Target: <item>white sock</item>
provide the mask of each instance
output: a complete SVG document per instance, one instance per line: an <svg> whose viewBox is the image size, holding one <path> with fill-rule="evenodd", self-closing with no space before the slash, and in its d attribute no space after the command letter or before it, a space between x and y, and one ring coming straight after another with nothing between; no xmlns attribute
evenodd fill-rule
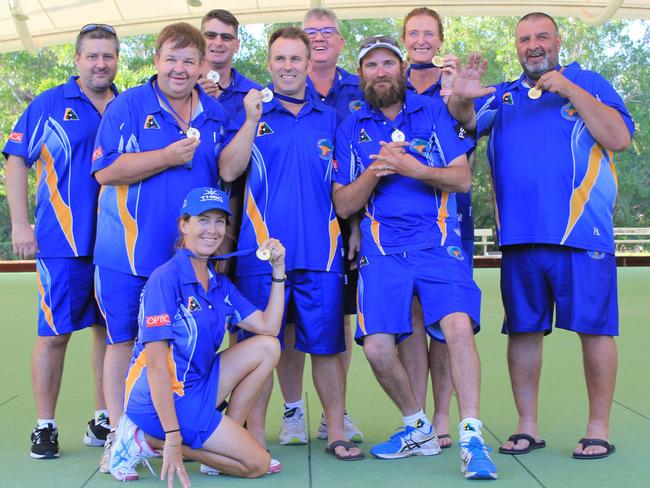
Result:
<svg viewBox="0 0 650 488"><path fill-rule="evenodd" d="M141 429L137 428L134 433L135 440L142 449L143 454L147 457L151 457L158 456L156 452L148 443L145 437L145 433Z"/></svg>
<svg viewBox="0 0 650 488"><path fill-rule="evenodd" d="M103 420L105 421L109 419L108 409L99 409L101 410L96 410L94 414L94 418L95 424L101 423L102 421ZM102 418L103 415L103 419Z"/></svg>
<svg viewBox="0 0 650 488"><path fill-rule="evenodd" d="M56 428L57 424L55 419L37 419L37 424L39 429L43 428L48 427L48 424L52 424L53 427Z"/></svg>
<svg viewBox="0 0 650 488"><path fill-rule="evenodd" d="M469 441L471 437L477 437L483 441L481 429L483 425L480 420L473 418L469 417L462 419L458 426L459 434L459 442L465 442Z"/></svg>
<svg viewBox="0 0 650 488"><path fill-rule="evenodd" d="M419 428L424 428L424 430L428 430L431 425L431 423L426 416L422 409L413 414L408 416L403 417L404 423L405 426L409 426Z"/></svg>
<svg viewBox="0 0 650 488"><path fill-rule="evenodd" d="M301 398L299 401L286 403L284 404L285 408L285 410L290 410L294 408L299 408L304 411L304 402Z"/></svg>

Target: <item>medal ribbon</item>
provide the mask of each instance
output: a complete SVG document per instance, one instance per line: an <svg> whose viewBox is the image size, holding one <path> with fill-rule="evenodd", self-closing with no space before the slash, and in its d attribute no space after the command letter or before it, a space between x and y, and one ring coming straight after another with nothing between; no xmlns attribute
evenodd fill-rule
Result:
<svg viewBox="0 0 650 488"><path fill-rule="evenodd" d="M152 84L157 95L165 104L170 110L176 118L180 120L184 124L188 127L188 129L192 127L191 123L193 103L192 102L193 97L191 92L190 97L190 120L186 121L172 106L164 94L160 91L156 81Z"/></svg>
<svg viewBox="0 0 650 488"><path fill-rule="evenodd" d="M273 92L274 96L281 100L291 103L296 104L303 104L307 102L307 99L301 99L292 97L278 93L274 91Z"/></svg>
<svg viewBox="0 0 650 488"><path fill-rule="evenodd" d="M410 68L416 70L421 70L433 68L436 66L432 63L422 63L420 64L414 63L409 65Z"/></svg>

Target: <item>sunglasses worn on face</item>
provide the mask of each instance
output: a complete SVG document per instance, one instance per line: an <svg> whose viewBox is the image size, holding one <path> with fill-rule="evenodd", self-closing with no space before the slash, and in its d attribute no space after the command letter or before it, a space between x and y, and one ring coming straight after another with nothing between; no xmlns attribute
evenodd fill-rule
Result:
<svg viewBox="0 0 650 488"><path fill-rule="evenodd" d="M236 39L236 36L232 34L228 33L220 33L209 31L205 31L207 32L203 32L203 37L207 40L212 40L220 36L223 42L228 42L232 41Z"/></svg>
<svg viewBox="0 0 650 488"><path fill-rule="evenodd" d="M336 34L338 34L338 30L334 27L325 27L321 28L304 28L303 30L308 37L312 39L316 37L317 35L319 31L324 38L329 38Z"/></svg>
<svg viewBox="0 0 650 488"><path fill-rule="evenodd" d="M85 34L97 30L101 30L111 34L116 35L116 29L110 25L106 24L98 24L94 23L92 24L87 24L82 27L80 31L81 34Z"/></svg>

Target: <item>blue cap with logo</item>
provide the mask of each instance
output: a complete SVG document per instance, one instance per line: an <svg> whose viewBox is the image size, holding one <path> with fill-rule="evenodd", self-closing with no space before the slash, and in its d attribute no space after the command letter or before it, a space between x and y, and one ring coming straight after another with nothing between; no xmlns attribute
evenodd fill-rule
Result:
<svg viewBox="0 0 650 488"><path fill-rule="evenodd" d="M200 187L190 191L185 198L180 211L180 216L186 215L195 216L199 215L210 210L219 210L224 212L229 215L232 215L229 206L229 198L226 193L218 189L210 187Z"/></svg>

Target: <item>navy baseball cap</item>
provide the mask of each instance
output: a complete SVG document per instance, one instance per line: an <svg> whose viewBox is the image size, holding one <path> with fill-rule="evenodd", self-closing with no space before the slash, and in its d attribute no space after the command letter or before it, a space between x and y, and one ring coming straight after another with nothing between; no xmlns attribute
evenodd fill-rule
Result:
<svg viewBox="0 0 650 488"><path fill-rule="evenodd" d="M226 193L218 189L210 187L199 187L190 191L185 198L180 211L180 217L187 214L191 216L196 216L210 210L220 210L231 216L231 212L229 208L229 198Z"/></svg>

